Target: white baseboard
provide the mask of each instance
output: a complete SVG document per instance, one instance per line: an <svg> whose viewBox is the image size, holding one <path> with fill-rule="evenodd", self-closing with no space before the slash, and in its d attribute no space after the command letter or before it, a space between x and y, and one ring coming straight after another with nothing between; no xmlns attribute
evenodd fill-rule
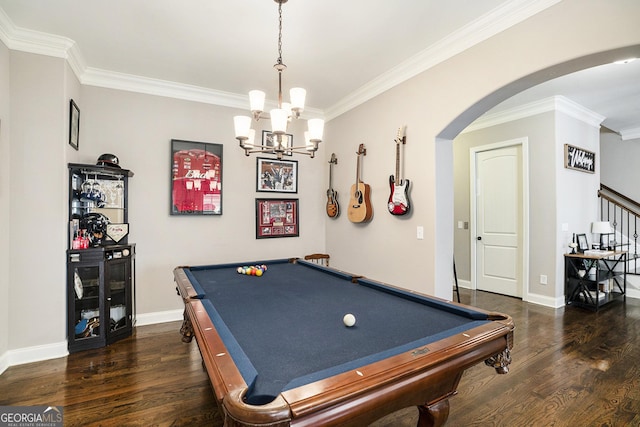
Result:
<svg viewBox="0 0 640 427"><path fill-rule="evenodd" d="M563 307L564 303L564 297L558 299L542 295L534 294L528 294L526 299L522 299L524 301L553 308ZM467 280L459 280L458 285L460 288L471 289L471 282Z"/></svg>
<svg viewBox="0 0 640 427"><path fill-rule="evenodd" d="M0 375L11 366L41 361L63 357L68 355L68 344L66 340L62 342L18 349L13 350L9 350L0 356ZM141 314L136 317L136 326L141 326L183 320L183 309L169 311Z"/></svg>
<svg viewBox="0 0 640 427"><path fill-rule="evenodd" d="M0 376L9 366L8 357L7 352L6 352L1 355L0 356Z"/></svg>
<svg viewBox="0 0 640 427"><path fill-rule="evenodd" d="M538 294L528 293L526 300L524 299L522 300L527 302L544 306L552 308L562 308L565 304L565 300L564 296L558 297L556 298Z"/></svg>
<svg viewBox="0 0 640 427"><path fill-rule="evenodd" d="M640 299L640 290L627 288L626 296L630 298L635 298Z"/></svg>
<svg viewBox="0 0 640 427"><path fill-rule="evenodd" d="M11 366L35 362L68 356L68 345L66 339L65 341L56 343L10 350L5 353L0 360L6 360L6 365L5 369Z"/></svg>
<svg viewBox="0 0 640 427"><path fill-rule="evenodd" d="M184 309L176 309L167 311L150 313L140 314L136 316L135 326L142 326L161 323L176 321L182 321Z"/></svg>

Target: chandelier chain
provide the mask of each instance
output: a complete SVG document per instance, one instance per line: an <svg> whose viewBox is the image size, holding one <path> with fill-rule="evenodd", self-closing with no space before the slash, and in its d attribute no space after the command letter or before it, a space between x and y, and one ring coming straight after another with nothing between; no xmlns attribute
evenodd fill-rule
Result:
<svg viewBox="0 0 640 427"><path fill-rule="evenodd" d="M279 15L279 24L278 45L278 58L277 62L278 64L282 64L283 63L282 58L282 28L283 24L282 13L282 2L279 2L279 9L278 7Z"/></svg>

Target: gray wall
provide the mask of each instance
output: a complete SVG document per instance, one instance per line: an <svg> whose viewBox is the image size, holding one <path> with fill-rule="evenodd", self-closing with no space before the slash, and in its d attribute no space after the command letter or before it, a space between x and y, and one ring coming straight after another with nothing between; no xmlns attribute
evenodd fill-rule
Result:
<svg viewBox="0 0 640 427"><path fill-rule="evenodd" d="M454 214L455 221L472 221L473 213L470 208L470 148L523 138L527 139L528 151L528 237L528 270L524 270L525 278L523 296L527 300L554 306L562 305L564 292L562 262L562 255L567 252L572 233L589 233L589 224L597 219L597 189L599 173L591 174L564 169L564 144L570 144L598 153L599 128L595 124L586 123L559 111L549 112L462 134L454 140L455 203ZM454 232L456 264L459 281L471 281L471 247L474 243L470 234L471 228L466 230L455 227ZM540 275L546 275L549 281L546 285L540 283ZM562 224L567 224L568 231L562 232Z"/></svg>
<svg viewBox="0 0 640 427"><path fill-rule="evenodd" d="M63 138L65 134L64 75L66 65L62 59L16 52L11 52L11 108L10 161L11 165L10 204L10 253L9 322L9 345L11 349L31 347L36 344L56 343L66 339L64 316L60 316L61 309L66 306L66 295L62 280L65 270L63 246L60 245L66 236L65 228L55 224L66 224L66 217L63 205L66 195L63 184L65 180ZM24 326L34 314L39 319L30 326ZM28 307L17 302L28 301Z"/></svg>
<svg viewBox="0 0 640 427"><path fill-rule="evenodd" d="M622 140L619 135L611 132L603 132L601 138L601 156L600 158L602 183L627 196L636 201L640 202L640 186L638 186L638 180L640 176L638 171L640 156L640 139Z"/></svg>
<svg viewBox="0 0 640 427"><path fill-rule="evenodd" d="M555 113L550 112L496 126L462 134L454 140L455 209L454 214L456 225L454 232L456 265L459 281L471 281L471 224L473 217L470 206L470 148L522 138L528 138L529 159L530 223L530 262L533 271L545 271L548 275L554 271L555 254L548 250L555 235L555 213L556 209L555 172L553 165L555 161ZM467 230L457 228L457 221L469 222L470 226ZM555 296L548 290L530 288L532 292ZM538 283L529 277L531 284Z"/></svg>
<svg viewBox="0 0 640 427"><path fill-rule="evenodd" d="M10 159L9 147L10 125L10 52L4 45L0 42L0 158L5 160L0 168L0 236L6 236L2 239L3 243L0 247L0 373L6 364L4 356L9 348L9 309L10 305L9 294L9 259L11 248L11 241L8 237L10 228L10 218L8 206L10 206L10 188L9 184L11 173L11 162L6 160Z"/></svg>

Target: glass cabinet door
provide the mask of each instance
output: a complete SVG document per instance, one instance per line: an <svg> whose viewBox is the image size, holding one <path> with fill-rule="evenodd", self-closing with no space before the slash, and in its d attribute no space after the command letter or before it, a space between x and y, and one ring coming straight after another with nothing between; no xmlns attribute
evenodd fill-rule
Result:
<svg viewBox="0 0 640 427"><path fill-rule="evenodd" d="M112 334L131 326L130 323L131 315L130 310L131 304L129 298L130 265L129 260L120 260L118 261L107 261L105 267L106 272L105 279L106 279L105 286L108 292L107 299L107 312L109 316L109 333Z"/></svg>
<svg viewBox="0 0 640 427"><path fill-rule="evenodd" d="M100 305L101 300L100 289L100 267L96 265L94 266L78 266L73 268L74 308L75 323L74 338L76 341L94 338L102 336L104 330L100 316Z"/></svg>

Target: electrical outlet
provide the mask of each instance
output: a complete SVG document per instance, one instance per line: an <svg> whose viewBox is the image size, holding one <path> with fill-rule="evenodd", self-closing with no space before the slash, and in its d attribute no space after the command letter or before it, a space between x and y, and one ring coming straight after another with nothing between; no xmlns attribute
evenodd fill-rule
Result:
<svg viewBox="0 0 640 427"><path fill-rule="evenodd" d="M546 285L548 281L547 275L540 275L540 284Z"/></svg>
<svg viewBox="0 0 640 427"><path fill-rule="evenodd" d="M417 229L417 239L419 240L423 240L424 238L424 230L423 226L418 226Z"/></svg>

